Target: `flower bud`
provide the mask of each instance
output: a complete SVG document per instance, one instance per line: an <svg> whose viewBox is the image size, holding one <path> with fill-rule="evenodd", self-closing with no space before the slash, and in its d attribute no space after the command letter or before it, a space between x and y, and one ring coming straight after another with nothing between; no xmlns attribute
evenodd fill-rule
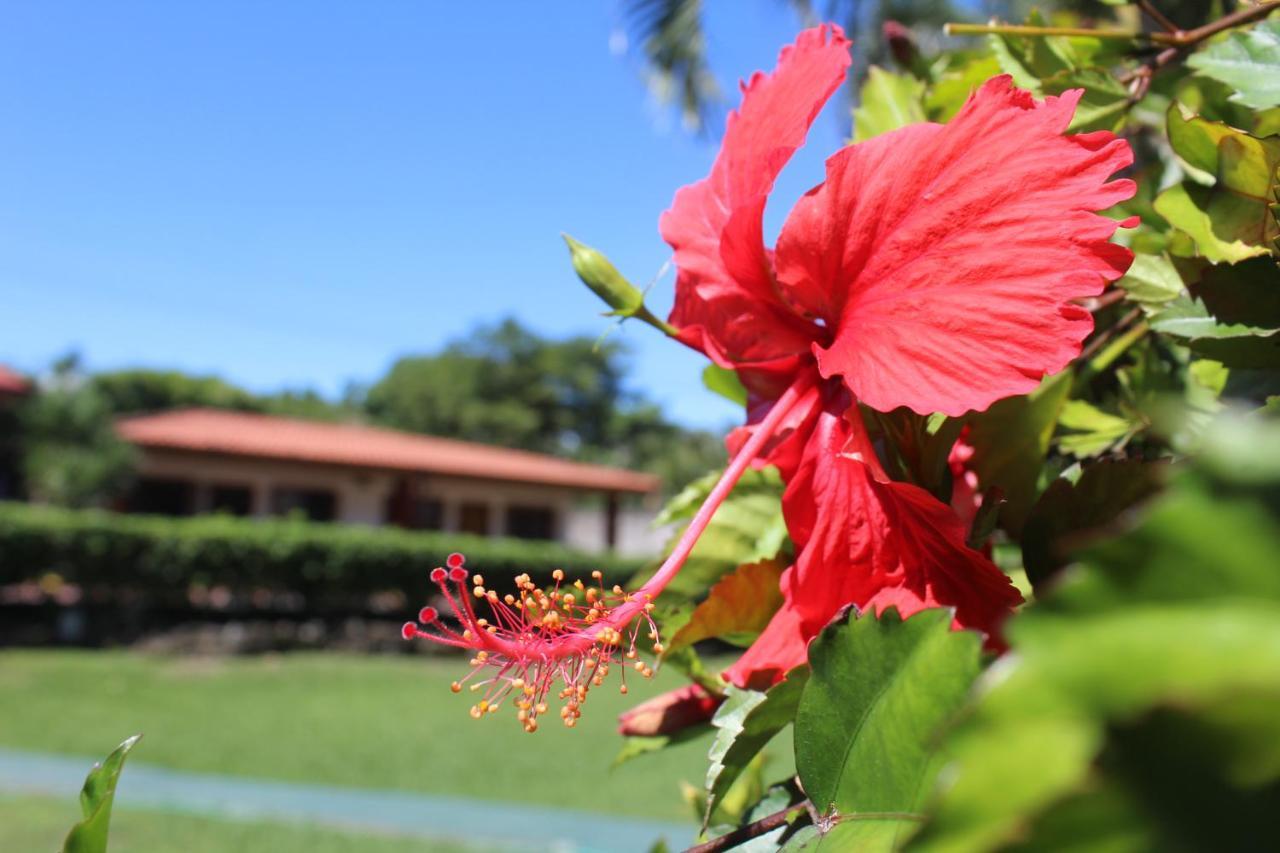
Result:
<svg viewBox="0 0 1280 853"><path fill-rule="evenodd" d="M891 19L885 21L882 28L882 33L891 54L898 65L902 68L913 72L917 69L921 58L910 29L897 21Z"/></svg>
<svg viewBox="0 0 1280 853"><path fill-rule="evenodd" d="M618 732L626 736L648 736L672 734L693 725L710 719L723 701L723 697L713 695L697 684L692 684L657 696L619 715Z"/></svg>
<svg viewBox="0 0 1280 853"><path fill-rule="evenodd" d="M561 234L569 248L574 269L583 282L620 316L633 316L643 307L643 294L620 273L607 257L597 250L581 243L566 234Z"/></svg>

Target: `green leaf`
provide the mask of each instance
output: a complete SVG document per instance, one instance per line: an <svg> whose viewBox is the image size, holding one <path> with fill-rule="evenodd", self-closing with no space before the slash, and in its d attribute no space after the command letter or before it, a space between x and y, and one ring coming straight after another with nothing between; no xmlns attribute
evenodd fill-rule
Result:
<svg viewBox="0 0 1280 853"><path fill-rule="evenodd" d="M704 387L708 390L734 403L745 407L747 403L747 392L737 375L736 371L713 364L708 364L701 374Z"/></svg>
<svg viewBox="0 0 1280 853"><path fill-rule="evenodd" d="M1117 284L1125 290L1130 301L1137 302L1145 308L1162 305L1178 297L1184 290L1182 278L1167 257L1160 255L1137 254L1130 268L1124 277Z"/></svg>
<svg viewBox="0 0 1280 853"><path fill-rule="evenodd" d="M788 536L781 509L782 482L776 468L746 471L729 496L718 509L679 574L666 588L664 599L676 598L700 599L713 583L739 566L774 558L787 546ZM714 472L691 484L670 500L654 524L663 525L686 521L692 518L718 480L721 472ZM682 524L668 544L668 553L687 525Z"/></svg>
<svg viewBox="0 0 1280 853"><path fill-rule="evenodd" d="M811 677L801 696L795 730L796 760L802 786L819 812L838 826L856 826L860 829L840 831L858 840L860 851L893 850L914 830L943 757L938 750L940 731L963 701L978 670L981 640L977 633L951 631L952 610L936 609L919 612L905 621L891 608L878 619L869 614L856 619L838 619L810 644Z"/></svg>
<svg viewBox="0 0 1280 853"><path fill-rule="evenodd" d="M107 849L109 825L116 787L125 761L130 751L140 739L142 735L136 735L127 739L101 763L95 764L86 777L80 796L80 802L83 819L72 827L63 844L62 853L104 853Z"/></svg>
<svg viewBox="0 0 1280 853"><path fill-rule="evenodd" d="M706 781L708 817L750 761L794 719L802 691L809 678L808 667L798 667L787 674L786 678L765 692L728 687L725 700L711 721L717 732L708 754L709 766Z"/></svg>
<svg viewBox="0 0 1280 853"><path fill-rule="evenodd" d="M954 757L937 811L913 848L928 851L997 850L1016 840L1027 849L1053 849L1067 816L1094 813L1099 787L1143 807L1110 811L1085 849L1107 849L1121 837L1151 840L1137 849L1216 849L1212 837L1230 838L1220 849L1265 848L1267 814L1273 815L1280 765L1274 739L1276 702L1280 702L1280 576L1273 556L1280 551L1280 505L1273 501L1280 478L1280 425L1230 420L1211 429L1203 459L1214 459L1220 447L1240 460L1225 466L1200 462L1146 509L1140 524L1124 536L1092 545L1033 606L1014 619L1007 632L1014 651L981 678L974 705L949 742ZM1086 491L1106 491L1102 482Z"/></svg>
<svg viewBox="0 0 1280 853"><path fill-rule="evenodd" d="M1081 459L1097 456L1122 443L1144 427L1144 423L1106 412L1083 400L1069 400L1063 405L1057 426L1066 431L1057 438L1058 447L1066 453Z"/></svg>
<svg viewBox="0 0 1280 853"><path fill-rule="evenodd" d="M688 621L671 636L668 648L674 650L716 637L738 645L749 645L767 625L783 601L778 582L786 565L772 559L741 566L715 583L705 599L694 609Z"/></svg>
<svg viewBox="0 0 1280 853"><path fill-rule="evenodd" d="M1066 371L1045 380L1040 387L1029 395L999 401L985 412L972 416L969 443L975 448L974 467L984 488L997 486L1003 490L1006 501L1001 510L1001 520L1005 528L1016 537L1037 494L1037 484L1058 418L1071 386L1070 371Z"/></svg>
<svg viewBox="0 0 1280 853"><path fill-rule="evenodd" d="M1198 255L1214 263L1232 263L1270 253L1272 244L1280 235L1280 225L1270 207L1276 203L1277 170L1280 166L1280 137L1259 137L1196 117L1184 118L1176 105L1167 113L1170 139L1180 157L1202 177L1212 177L1212 187L1185 181L1159 194L1154 209L1193 243L1192 251L1182 253Z"/></svg>
<svg viewBox="0 0 1280 853"><path fill-rule="evenodd" d="M1263 109L1280 106L1280 21L1274 20L1260 23L1250 28L1234 30L1223 39L1215 42L1194 54L1187 60L1187 65L1207 76L1233 87L1236 91L1230 99L1255 109Z"/></svg>
<svg viewBox="0 0 1280 853"><path fill-rule="evenodd" d="M1103 460L1085 468L1075 483L1059 478L1053 482L1033 507L1024 526L1022 542L1023 562L1029 580L1038 588L1066 564L1070 549L1081 545L1083 537L1115 524L1122 514L1158 491L1167 470L1166 465L1135 460Z"/></svg>
<svg viewBox="0 0 1280 853"><path fill-rule="evenodd" d="M1280 264L1273 258L1259 257L1233 265L1218 265L1206 267L1192 288L1193 293L1202 300L1211 314L1224 323L1266 328L1280 328Z"/></svg>
<svg viewBox="0 0 1280 853"><path fill-rule="evenodd" d="M1182 339L1193 351L1231 367L1248 368L1265 368L1280 367L1280 329L1255 327L1236 323L1225 323L1211 315L1203 301L1180 296L1151 318L1151 328Z"/></svg>
<svg viewBox="0 0 1280 853"><path fill-rule="evenodd" d="M1099 130L1118 130L1123 123L1129 108L1129 91L1110 72L1100 68L1084 68L1059 73L1043 81L1042 87L1044 94L1059 94L1070 89L1085 89L1078 106L1068 129L1072 133L1081 133Z"/></svg>
<svg viewBox="0 0 1280 853"><path fill-rule="evenodd" d="M944 72L932 86L925 99L925 106L929 120L945 122L951 119L964 104L972 93L988 79L1000 73L1000 66L993 56L982 56L967 63L954 71Z"/></svg>
<svg viewBox="0 0 1280 853"><path fill-rule="evenodd" d="M911 76L896 74L874 65L869 67L867 79L861 90L860 104L854 114L854 142L860 142L902 127L925 121L926 117L923 106L924 83Z"/></svg>
<svg viewBox="0 0 1280 853"><path fill-rule="evenodd" d="M707 723L687 726L671 734L627 736L623 738L623 746L615 756L610 768L616 768L634 759L677 745L700 738L712 730Z"/></svg>

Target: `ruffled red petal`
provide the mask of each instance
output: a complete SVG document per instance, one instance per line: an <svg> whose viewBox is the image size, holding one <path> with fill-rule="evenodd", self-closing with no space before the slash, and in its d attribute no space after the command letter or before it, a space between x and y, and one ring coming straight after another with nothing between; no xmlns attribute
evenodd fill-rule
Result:
<svg viewBox="0 0 1280 853"><path fill-rule="evenodd" d="M838 26L828 25L803 31L794 44L783 49L773 74L756 73L743 87L742 107L729 117L723 144L708 178L678 190L671 208L660 219L660 232L674 250L677 269L676 298L670 321L681 329L680 339L727 367L738 362L764 362L807 351L814 336L814 326L791 311L778 299L771 262L762 238L762 216L767 197L779 172L803 141L811 124L831 94L838 88L851 61L849 43Z"/></svg>
<svg viewBox="0 0 1280 853"><path fill-rule="evenodd" d="M784 512L799 557L781 578L784 605L752 647L725 674L736 685L760 687L776 681L791 668L805 661L807 643L843 608L852 604L878 613L893 605L905 618L925 608L944 606L955 608L955 627L977 629L987 634L989 646L1000 649L999 626L1022 599L1008 578L983 555L966 546L966 527L949 507L914 485L877 479L873 462L863 461L871 450L856 408L837 396L818 415L798 469L784 494Z"/></svg>
<svg viewBox="0 0 1280 853"><path fill-rule="evenodd" d="M793 303L823 318L836 334L830 346L813 346L823 376L839 375L859 400L882 412L904 405L917 412L958 415L1034 389L1044 375L1058 371L1079 354L1081 343L1093 328L1091 314L1069 301L1097 294L1128 268L1133 254L1107 241L1119 224L1096 213L1134 195L1133 181L1107 179L1133 162L1129 144L1108 132L1063 135L1082 92L1077 90L1037 102L1003 76L987 81L948 125L914 125L845 149L828 159L826 182L801 199L785 224L775 256L778 279Z"/></svg>

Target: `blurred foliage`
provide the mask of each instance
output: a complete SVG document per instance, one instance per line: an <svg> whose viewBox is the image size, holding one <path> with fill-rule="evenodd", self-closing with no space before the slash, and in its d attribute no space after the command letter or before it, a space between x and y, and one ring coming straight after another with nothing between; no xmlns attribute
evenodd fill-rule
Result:
<svg viewBox="0 0 1280 853"><path fill-rule="evenodd" d="M81 375L77 358L71 356L62 359L55 365L51 378L39 386L38 391L22 401L18 410L23 473L27 492L33 499L62 506L81 507L103 502L121 493L132 481L136 451L118 437L114 430L110 402Z"/></svg>
<svg viewBox="0 0 1280 853"><path fill-rule="evenodd" d="M369 387L362 406L374 421L396 428L520 448L659 473L670 488L678 486L722 462L724 454L719 437L705 431L687 429L668 420L659 407L626 389L627 353L622 343L579 336L555 340L538 335L510 319L493 326L479 328L463 339L447 344L438 354L400 358L383 379Z"/></svg>
<svg viewBox="0 0 1280 853"><path fill-rule="evenodd" d="M607 555L586 555L554 543L306 521L241 518L219 515L184 518L118 514L94 510L73 510L0 502L0 584L53 579L115 594L137 594L152 602L185 601L189 587L223 586L245 596L256 590L302 595L312 607L328 602L347 607L381 591L401 591L412 602L425 601L438 592L428 573L454 551L460 551L501 590L504 578L527 572L537 584L551 584L555 568L580 578L599 568L614 582L624 582L640 567L642 561Z"/></svg>

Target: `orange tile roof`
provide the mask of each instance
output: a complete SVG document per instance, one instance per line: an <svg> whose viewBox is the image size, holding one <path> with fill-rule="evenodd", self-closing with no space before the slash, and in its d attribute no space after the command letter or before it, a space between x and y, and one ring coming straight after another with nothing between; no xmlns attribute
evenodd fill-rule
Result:
<svg viewBox="0 0 1280 853"><path fill-rule="evenodd" d="M123 418L117 422L117 431L125 439L144 448L168 449L409 472L433 473L496 480L535 483L585 489L643 493L656 491L660 483L657 477L623 469L575 462L547 455L361 425L318 422L230 411L194 408Z"/></svg>
<svg viewBox="0 0 1280 853"><path fill-rule="evenodd" d="M0 363L0 393L19 395L24 394L31 390L31 383L27 378Z"/></svg>

